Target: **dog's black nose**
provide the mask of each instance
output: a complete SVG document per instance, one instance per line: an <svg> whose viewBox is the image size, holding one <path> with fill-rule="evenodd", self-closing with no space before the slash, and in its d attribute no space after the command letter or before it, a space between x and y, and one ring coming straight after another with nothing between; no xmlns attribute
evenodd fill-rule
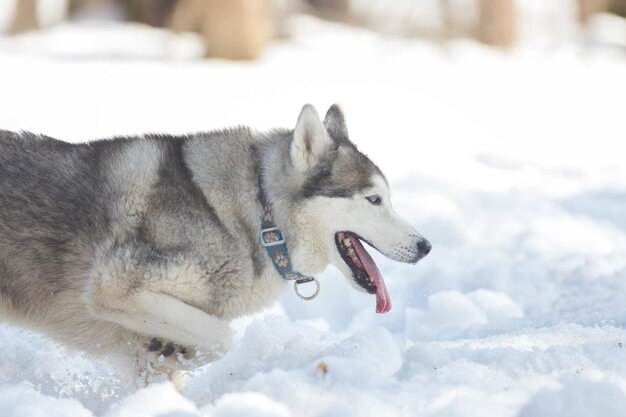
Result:
<svg viewBox="0 0 626 417"><path fill-rule="evenodd" d="M427 240L423 239L417 244L420 255L423 257L425 256L431 251L432 247L431 243Z"/></svg>

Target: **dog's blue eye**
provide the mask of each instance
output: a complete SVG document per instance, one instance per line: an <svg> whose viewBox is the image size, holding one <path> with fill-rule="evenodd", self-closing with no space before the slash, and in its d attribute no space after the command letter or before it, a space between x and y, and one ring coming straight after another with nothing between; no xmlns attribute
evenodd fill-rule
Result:
<svg viewBox="0 0 626 417"><path fill-rule="evenodd" d="M382 199L378 195L375 195L367 197L366 198L371 204L379 206L382 202Z"/></svg>

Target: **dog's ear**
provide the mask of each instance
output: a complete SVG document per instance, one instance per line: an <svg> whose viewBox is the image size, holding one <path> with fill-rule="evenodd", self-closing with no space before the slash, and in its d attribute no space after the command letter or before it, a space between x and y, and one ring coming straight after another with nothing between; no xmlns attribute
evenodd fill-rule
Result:
<svg viewBox="0 0 626 417"><path fill-rule="evenodd" d="M347 140L349 138L343 110L340 105L335 103L328 110L325 116L323 123L332 138L338 141Z"/></svg>
<svg viewBox="0 0 626 417"><path fill-rule="evenodd" d="M303 106L294 131L290 151L291 160L296 168L303 172L311 168L316 165L330 146L332 141L315 108L310 103Z"/></svg>

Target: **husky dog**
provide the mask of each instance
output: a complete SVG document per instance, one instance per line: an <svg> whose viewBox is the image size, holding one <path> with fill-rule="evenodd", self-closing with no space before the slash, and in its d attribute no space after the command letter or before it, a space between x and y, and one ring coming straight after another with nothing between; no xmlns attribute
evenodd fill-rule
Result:
<svg viewBox="0 0 626 417"><path fill-rule="evenodd" d="M71 144L40 135L0 131L0 317L37 330L66 345L97 354L124 350L167 369L187 368L220 358L230 347L229 320L257 311L275 302L287 286L279 270L289 263L299 276L319 274L329 263L337 267L355 288L376 295L376 312L385 314L392 305L381 274L363 246L362 240L394 260L413 264L430 252L431 245L391 208L387 180L376 166L350 142L342 110L335 104L329 109L323 122L312 105L304 105L294 130L276 130L262 134L245 127L181 136L153 135ZM269 216L290 254L279 252L274 260L266 249L269 233L260 226Z"/></svg>

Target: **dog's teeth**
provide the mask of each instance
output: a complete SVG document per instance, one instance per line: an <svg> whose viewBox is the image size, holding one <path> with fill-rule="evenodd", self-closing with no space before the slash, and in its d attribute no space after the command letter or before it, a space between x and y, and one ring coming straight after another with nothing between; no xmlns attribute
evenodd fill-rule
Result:
<svg viewBox="0 0 626 417"><path fill-rule="evenodd" d="M351 247L351 242L348 238L344 238L343 240L343 244L347 247Z"/></svg>

